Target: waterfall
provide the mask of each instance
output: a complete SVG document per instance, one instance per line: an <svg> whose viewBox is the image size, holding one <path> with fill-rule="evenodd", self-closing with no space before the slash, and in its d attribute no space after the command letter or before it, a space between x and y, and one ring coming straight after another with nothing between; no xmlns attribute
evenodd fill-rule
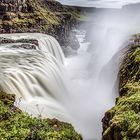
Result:
<svg viewBox="0 0 140 140"><path fill-rule="evenodd" d="M0 44L0 90L8 93L16 95L17 100L15 104L25 111L29 112L31 114L35 115L39 115L58 118L61 120L65 120L69 116L67 111L63 108L66 97L68 97L68 87L66 83L67 80L63 64L64 62L64 55L62 51L58 42L52 37L47 35L41 34L2 34L0 37L10 39L16 40L21 39L34 39L38 40L39 44L38 46L28 43L10 43ZM45 108L44 112L41 111Z"/></svg>

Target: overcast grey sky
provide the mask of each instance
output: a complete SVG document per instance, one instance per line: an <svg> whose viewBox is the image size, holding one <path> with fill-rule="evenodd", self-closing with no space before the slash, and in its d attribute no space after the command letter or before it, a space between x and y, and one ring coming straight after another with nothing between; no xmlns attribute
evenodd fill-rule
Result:
<svg viewBox="0 0 140 140"><path fill-rule="evenodd" d="M103 7L101 8L105 7L108 8L106 7L111 8L120 8L125 5L127 4L131 4L132 2L132 4L137 3L139 2L140 4L140 0L56 0L58 1L62 3L62 4L71 5L81 6L94 7Z"/></svg>

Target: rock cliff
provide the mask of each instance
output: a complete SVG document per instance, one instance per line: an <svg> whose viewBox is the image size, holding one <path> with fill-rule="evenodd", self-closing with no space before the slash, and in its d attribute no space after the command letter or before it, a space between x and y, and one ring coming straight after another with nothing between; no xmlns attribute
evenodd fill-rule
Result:
<svg viewBox="0 0 140 140"><path fill-rule="evenodd" d="M71 38L70 32L77 26L80 12L78 9L71 7L67 7L60 4L60 3L53 0L0 0L0 33L12 33L33 32L37 32L46 33L53 36L58 40L62 47L63 46L67 46L72 44L73 45L74 43L68 44L68 42L75 42L75 45L77 45L77 43L75 35Z"/></svg>
<svg viewBox="0 0 140 140"><path fill-rule="evenodd" d="M120 82L119 89L120 97L116 99L116 105L110 110L105 113L105 117L103 119L103 140L139 140L140 138L140 35L135 35L130 41L128 48L129 48L124 59L120 68L119 77Z"/></svg>

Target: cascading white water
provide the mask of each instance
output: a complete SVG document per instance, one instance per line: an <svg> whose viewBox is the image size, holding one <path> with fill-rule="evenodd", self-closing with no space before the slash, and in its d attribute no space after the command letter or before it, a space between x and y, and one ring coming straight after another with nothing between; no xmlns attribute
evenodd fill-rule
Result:
<svg viewBox="0 0 140 140"><path fill-rule="evenodd" d="M23 38L30 39L37 39L39 42L39 46L34 46L35 50L29 49L24 49L20 46L23 43L0 45L0 88L6 92L13 93L20 97L24 98L21 102L17 100L16 105L21 107L24 110L30 113L39 114L50 117L55 117L72 123L79 132L83 134L84 140L100 140L102 131L101 120L105 112L114 105L115 98L118 94L116 82L120 59L117 54L123 47L124 42L134 33L140 32L139 22L140 24L139 12L139 8L131 9L126 10L122 9L114 10L105 9L94 11L93 17L94 19L90 29L92 31L89 38L92 38L91 48L88 48L88 43L82 42L84 37L85 32L79 32L77 36L79 40L81 47L78 51L77 55L65 59L58 43L50 36L39 34L20 34L0 35L2 37L14 39L19 39ZM61 63L65 64L68 75L65 75L65 71ZM92 14L88 15L92 18Z"/></svg>
<svg viewBox="0 0 140 140"><path fill-rule="evenodd" d="M63 66L64 61L64 56L59 44L53 37L47 35L41 34L2 34L0 37L17 40L18 39L37 39L39 42L39 46L34 45L29 43L19 43L1 44L0 47L0 90L12 94L16 94L17 100L15 104L25 111L29 112L31 114L35 115L39 115L58 118L61 120L65 120L69 117L68 113L64 107L65 98L68 97L68 90L66 82L67 80Z"/></svg>
<svg viewBox="0 0 140 140"><path fill-rule="evenodd" d="M51 36L43 34L37 33L24 33L20 34L4 34L0 35L0 37L3 37L15 40L20 39L34 39L38 40L39 46L36 46L36 49L41 51L43 52L47 52L51 53L55 58L56 56L56 59L62 63L64 63L64 55L58 42Z"/></svg>
<svg viewBox="0 0 140 140"><path fill-rule="evenodd" d="M0 55L0 66L1 74L3 74L1 80L2 80L1 85L1 90L3 90L9 93L11 92L16 94L18 98L19 97L22 97L27 100L29 99L29 100L35 96L53 96L51 97L55 98L55 92L60 92L61 90L65 91L65 87L62 79L63 77L62 67L58 64L56 60L49 54L43 55L45 54L37 51L29 50L28 51L13 49L5 49L3 48ZM49 95L46 95L46 90L48 94Z"/></svg>

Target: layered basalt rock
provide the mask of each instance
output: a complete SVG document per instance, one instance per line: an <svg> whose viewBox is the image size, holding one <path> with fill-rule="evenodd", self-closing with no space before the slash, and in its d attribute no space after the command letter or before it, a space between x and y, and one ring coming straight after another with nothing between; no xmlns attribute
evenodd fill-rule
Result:
<svg viewBox="0 0 140 140"><path fill-rule="evenodd" d="M16 11L23 12L27 12L27 7L26 0L0 0L0 7L1 7L0 11L1 13L12 12L18 12Z"/></svg>
<svg viewBox="0 0 140 140"><path fill-rule="evenodd" d="M119 89L120 97L116 99L116 105L110 110L105 113L105 117L103 119L103 140L139 140L140 138L140 35L135 35L130 41L125 57L120 68L119 77L120 82L119 85Z"/></svg>
<svg viewBox="0 0 140 140"><path fill-rule="evenodd" d="M0 0L0 33L12 33L33 32L37 32L46 33L53 36L54 37L58 40L61 45L67 45L67 39L70 39L69 35L72 30L77 26L80 12L76 8L68 7L64 6L57 2L53 0L4 0ZM72 39L71 42L73 41Z"/></svg>

